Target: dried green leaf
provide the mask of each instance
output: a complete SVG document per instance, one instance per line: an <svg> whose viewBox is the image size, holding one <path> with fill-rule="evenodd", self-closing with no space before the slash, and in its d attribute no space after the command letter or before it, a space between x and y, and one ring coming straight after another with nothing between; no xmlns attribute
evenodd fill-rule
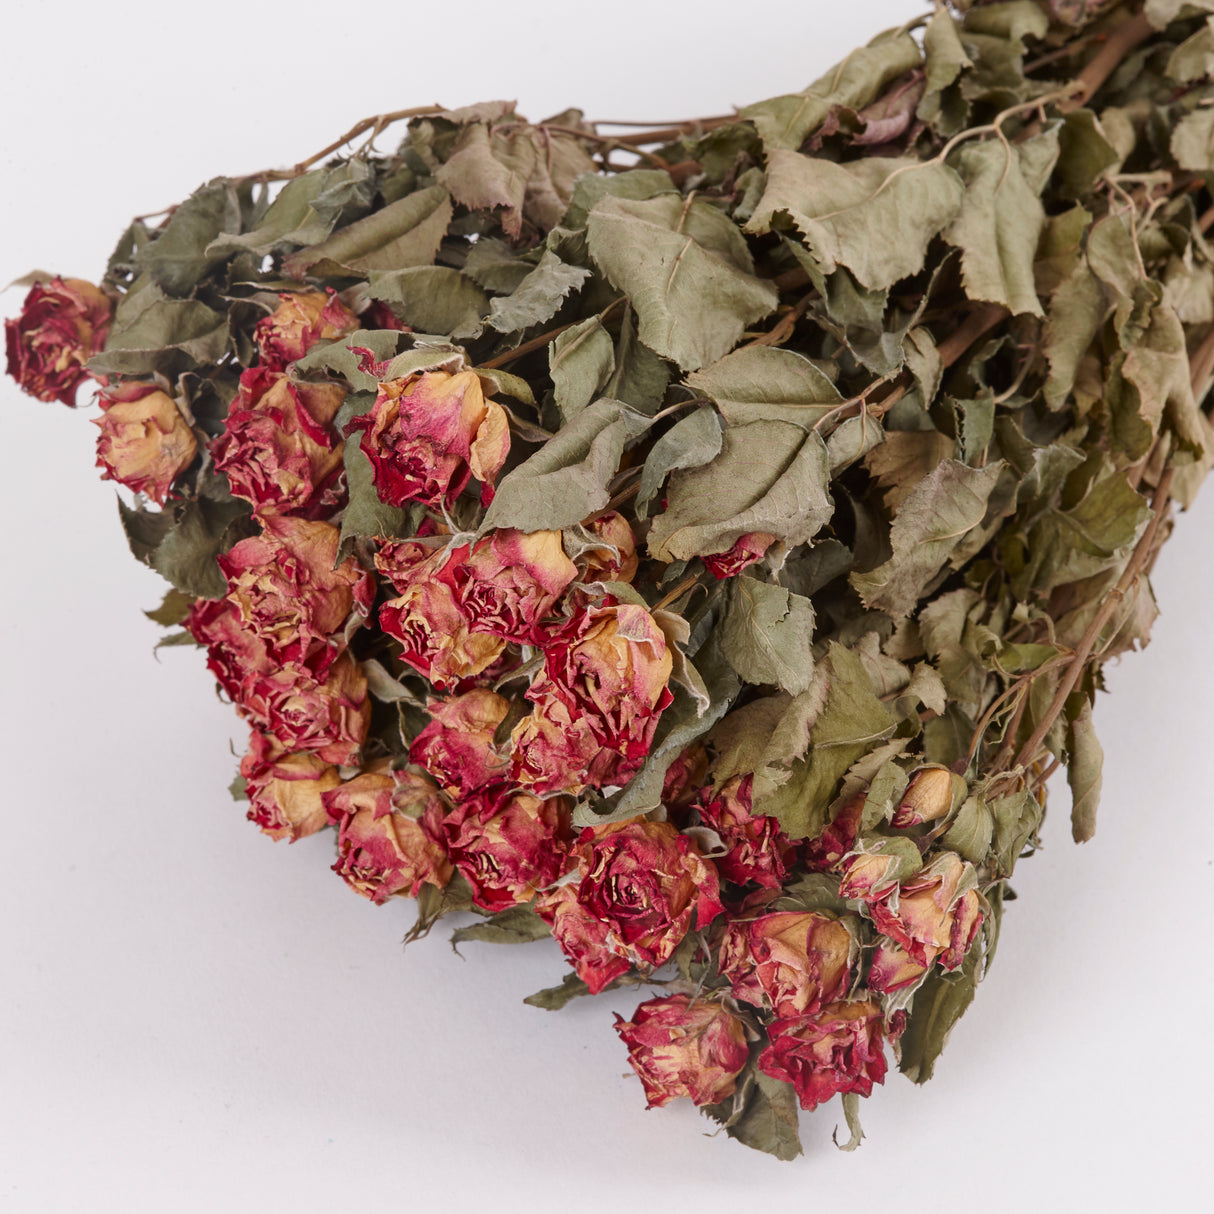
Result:
<svg viewBox="0 0 1214 1214"><path fill-rule="evenodd" d="M306 274L337 276L431 266L452 219L453 209L449 193L439 185L408 195L340 229L323 241L301 249L284 260L284 271L300 279Z"/></svg>
<svg viewBox="0 0 1214 1214"><path fill-rule="evenodd" d="M600 400L587 407L539 450L500 481L484 521L483 530L510 527L529 532L570 527L604 508L610 499L608 484L618 468L628 430L625 408L615 401Z"/></svg>
<svg viewBox="0 0 1214 1214"><path fill-rule="evenodd" d="M549 372L553 383L554 399L564 421L569 423L593 400L602 393L615 368L614 343L599 317L595 316L565 329L549 347Z"/></svg>
<svg viewBox="0 0 1214 1214"><path fill-rule="evenodd" d="M944 164L914 160L871 157L844 164L777 149L769 158L766 190L746 229L757 234L770 231L778 214L786 213L804 236L824 275L831 273L840 265L846 266L864 287L883 289L923 269L929 241L958 216L966 193L958 173Z"/></svg>
<svg viewBox="0 0 1214 1214"><path fill-rule="evenodd" d="M558 986L544 989L524 999L525 1004L546 1010L559 1010L566 1006L571 1000L589 994L589 986L575 974L571 973L566 975Z"/></svg>
<svg viewBox="0 0 1214 1214"><path fill-rule="evenodd" d="M957 971L947 975L938 970L931 970L915 993L906 1027L900 1041L901 1055L899 1070L915 1083L924 1083L932 1077L936 1062L957 1021L973 1001L979 976L979 948L973 948Z"/></svg>
<svg viewBox="0 0 1214 1214"><path fill-rule="evenodd" d="M777 420L790 422L808 430L842 401L838 391L824 373L806 358L792 351L768 346L743 346L718 361L686 376L688 384L697 391L713 399L730 426L763 420Z"/></svg>
<svg viewBox="0 0 1214 1214"><path fill-rule="evenodd" d="M170 377L190 369L219 362L228 350L230 338L227 317L198 301L170 299L158 286L150 284L127 295L118 310L103 353L89 359L88 368L92 373L106 375L142 376L158 372Z"/></svg>
<svg viewBox="0 0 1214 1214"><path fill-rule="evenodd" d="M551 250L545 250L542 259L512 294L493 298L485 324L501 333L517 332L548 320L556 314L570 293L579 290L590 274L590 270L564 263Z"/></svg>
<svg viewBox="0 0 1214 1214"><path fill-rule="evenodd" d="M370 272L367 293L373 298L386 302L399 317L417 331L459 339L479 335L483 318L490 310L489 298L471 279L454 269L441 266L420 266L406 269Z"/></svg>
<svg viewBox="0 0 1214 1214"><path fill-rule="evenodd" d="M755 531L770 534L792 546L809 541L830 518L833 508L827 489L829 476L826 446L817 434L783 421L763 421L725 428L720 456L704 466L674 473L668 483L666 511L655 518L648 539L650 553L658 560L684 559L728 550L742 536Z"/></svg>
<svg viewBox="0 0 1214 1214"><path fill-rule="evenodd" d="M222 232L239 232L240 208L234 183L226 178L218 178L201 187L175 209L162 231L136 254L134 261L137 268L146 273L168 296L181 297L188 295L209 270L224 259L225 253L213 253L209 246Z"/></svg>
<svg viewBox="0 0 1214 1214"><path fill-rule="evenodd" d="M656 441L646 457L636 498L637 517L645 518L648 511L648 504L659 491L670 473L677 470L695 468L707 464L719 454L722 444L722 428L716 412L710 406L697 408L681 419Z"/></svg>
<svg viewBox="0 0 1214 1214"><path fill-rule="evenodd" d="M795 696L809 689L814 667L812 650L815 616L811 601L784 588L749 577L736 577L731 583L726 614L720 628L722 650L729 663L744 681L754 684L772 684Z"/></svg>
<svg viewBox="0 0 1214 1214"><path fill-rule="evenodd" d="M659 354L672 359L685 370L693 370L722 357L737 343L746 327L772 312L779 298L773 285L754 276L750 252L743 237L730 218L702 200L663 195L639 202L608 196L596 204L587 221L591 256L615 286L628 295L638 315L640 340Z"/></svg>
<svg viewBox="0 0 1214 1214"><path fill-rule="evenodd" d="M1093 725L1091 703L1085 699L1078 716L1071 722L1068 741L1069 759L1067 767L1067 777L1072 796L1071 822L1073 840L1078 843L1087 841L1095 834L1096 816L1102 785L1103 751Z"/></svg>
<svg viewBox="0 0 1214 1214"><path fill-rule="evenodd" d="M450 937L451 948L458 953L458 944L468 941L476 941L499 944L516 944L532 942L550 937L550 927L535 911L530 905L510 907L491 916L484 922L466 926L455 930Z"/></svg>
<svg viewBox="0 0 1214 1214"><path fill-rule="evenodd" d="M893 552L892 558L869 573L851 573L850 580L867 607L884 610L897 620L911 613L964 537L982 522L1003 464L974 469L951 459L940 463L904 501L892 524L890 539Z"/></svg>
<svg viewBox="0 0 1214 1214"><path fill-rule="evenodd" d="M921 64L921 54L914 38L902 29L882 32L866 46L858 49L802 93L781 96L746 107L741 111L743 117L753 122L768 150L799 148L808 136L820 126L835 106L859 109L871 103L888 83Z"/></svg>

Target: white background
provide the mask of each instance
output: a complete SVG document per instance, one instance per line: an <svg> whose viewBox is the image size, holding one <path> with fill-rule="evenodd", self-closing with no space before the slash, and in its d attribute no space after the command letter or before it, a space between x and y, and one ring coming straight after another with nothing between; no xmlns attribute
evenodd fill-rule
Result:
<svg viewBox="0 0 1214 1214"><path fill-rule="evenodd" d="M601 996L552 1015L522 1005L522 996L560 979L566 967L552 942L511 949L471 944L460 961L440 931L401 954L412 906L372 907L330 873L331 835L288 846L261 837L225 793L244 734L193 650L151 651L159 631L139 613L160 601L160 581L126 554L110 486L95 479L91 415L23 397L7 379L0 388L0 488L5 530L0 595L0 822L0 1209L28 1212L405 1209L440 1200L449 1209L795 1209L1154 1210L1208 1198L1213 953L1207 921L1214 876L1210 783L1214 711L1212 491L1180 522L1154 579L1163 612L1151 650L1112 669L1095 717L1108 753L1099 833L1082 849L1069 842L1066 786L1057 787L1043 852L1021 867L994 969L925 1089L894 1075L862 1108L868 1141L852 1156L830 1145L836 1105L802 1117L806 1157L790 1166L712 1138L691 1106L648 1112L612 1027L611 1008L629 1013L637 996ZM595 7L527 1L447 4L73 3L9 3L0 61L0 282L39 268L95 280L128 217L178 201L207 177L295 163L368 114L438 101L450 107L505 95L536 119L576 102L593 118L680 119L803 87L856 43L917 13L912 0L738 4L625 0ZM21 301L13 290L0 303L11 316Z"/></svg>

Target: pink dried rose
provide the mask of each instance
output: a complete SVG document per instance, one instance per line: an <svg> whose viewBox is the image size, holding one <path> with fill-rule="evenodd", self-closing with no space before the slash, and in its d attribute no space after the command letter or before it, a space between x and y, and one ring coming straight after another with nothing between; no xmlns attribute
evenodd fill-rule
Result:
<svg viewBox="0 0 1214 1214"><path fill-rule="evenodd" d="M367 734L371 711L366 681L359 664L346 652L332 664L323 680L316 680L301 672L282 669L261 677L246 692L238 707L246 717L269 732L288 748L315 753L326 761L341 766L355 764Z"/></svg>
<svg viewBox="0 0 1214 1214"><path fill-rule="evenodd" d="M586 983L591 994L598 994L614 980L631 969L631 963L612 949L608 943L609 927L578 902L578 883L565 882L538 892L535 903L536 912L549 924L554 938L572 965L578 977Z"/></svg>
<svg viewBox="0 0 1214 1214"><path fill-rule="evenodd" d="M509 641L530 644L544 644L546 632L543 622L578 572L563 550L560 531L544 530L529 533L508 529L496 531L470 548L457 548L443 569L443 576L450 580L457 593L471 630L486 632Z"/></svg>
<svg viewBox="0 0 1214 1214"><path fill-rule="evenodd" d="M442 575L449 554L443 551L433 552L418 543L385 543L374 557L377 569L389 579L399 594L380 608L379 621L382 631L402 644L401 659L429 680L437 690L455 689L493 665L503 654L507 642L488 632L474 632L457 591Z"/></svg>
<svg viewBox="0 0 1214 1214"><path fill-rule="evenodd" d="M948 851L898 886L896 899L889 895L870 903L868 909L878 929L904 948L911 959L926 967L937 961L943 969L957 969L972 944L983 919L980 896L976 889L976 875L974 867Z"/></svg>
<svg viewBox="0 0 1214 1214"><path fill-rule="evenodd" d="M226 474L233 494L253 504L256 515L287 514L313 519L330 517L340 506L345 493L342 445L331 425L346 391L338 385L297 383L282 373L259 367L242 373L240 391L230 406L224 432L211 448L216 467Z"/></svg>
<svg viewBox="0 0 1214 1214"><path fill-rule="evenodd" d="M918 981L927 972L929 967L912 959L905 949L891 940L883 937L878 941L867 978L866 984L871 991L882 994L889 994L909 986Z"/></svg>
<svg viewBox="0 0 1214 1214"><path fill-rule="evenodd" d="M450 856L471 887L475 903L493 912L530 901L536 892L552 884L569 865L568 847L571 804L566 798L539 799L505 784L467 796L443 822Z"/></svg>
<svg viewBox="0 0 1214 1214"><path fill-rule="evenodd" d="M678 994L641 1003L628 1022L617 1014L615 1028L629 1051L629 1062L642 1082L649 1108L660 1107L679 1097L688 1097L698 1106L717 1104L735 1094L736 1081L749 1056L744 1023L715 1000Z"/></svg>
<svg viewBox="0 0 1214 1214"><path fill-rule="evenodd" d="M208 649L207 665L240 714L255 727L271 735L289 751L308 751L337 766L354 762L368 731L371 708L365 678L358 663L347 653L338 656L321 680L305 671L281 666L271 655L264 640L244 624L238 608L230 599L199 600L191 609L184 626Z"/></svg>
<svg viewBox="0 0 1214 1214"><path fill-rule="evenodd" d="M897 889L901 860L897 854L876 850L870 852L856 852L847 856L841 867L840 893L843 898L860 900L872 904L887 897Z"/></svg>
<svg viewBox="0 0 1214 1214"><path fill-rule="evenodd" d="M811 1014L776 1020L768 1026L770 1045L761 1052L757 1067L769 1076L793 1084L803 1109L812 1110L838 1092L870 1096L874 1084L882 1084L887 1068L884 1052L881 1010L874 1001L834 1002Z"/></svg>
<svg viewBox="0 0 1214 1214"><path fill-rule="evenodd" d="M719 580L737 575L743 570L759 561L776 538L769 533L752 532L741 536L727 552L706 555L701 558L705 565L715 578Z"/></svg>
<svg viewBox="0 0 1214 1214"><path fill-rule="evenodd" d="M428 371L380 383L375 404L368 413L353 418L346 429L347 436L362 430L361 447L373 466L375 488L382 502L398 506L414 500L435 507L451 504L474 476L485 485L481 500L486 504L492 497L491 485L505 461L510 445L507 415L500 405L484 396L480 378L473 372Z"/></svg>
<svg viewBox="0 0 1214 1214"><path fill-rule="evenodd" d="M57 401L73 407L79 384L90 376L84 365L89 358L103 350L112 318L111 300L98 288L81 279L55 277L47 284L35 283L25 298L19 317L5 321L7 371L27 394L44 401Z"/></svg>
<svg viewBox="0 0 1214 1214"><path fill-rule="evenodd" d="M318 342L330 341L355 331L359 326L358 318L330 291L305 291L279 294L280 305L274 312L258 321L254 329L254 339L258 347L262 365L275 370L283 370L291 363L301 358Z"/></svg>
<svg viewBox="0 0 1214 1214"><path fill-rule="evenodd" d="M390 773L383 766L361 773L323 796L329 819L338 826L338 857L332 869L356 892L378 904L394 896L416 896L424 883L442 888L449 882L453 869L444 847L442 825L443 807L437 788L423 776L409 771Z"/></svg>
<svg viewBox="0 0 1214 1214"><path fill-rule="evenodd" d="M781 887L795 859L796 848L771 816L751 813L752 774L748 774L728 780L716 794L701 802L698 808L702 824L716 831L729 851L715 860L721 875L740 886L752 881L768 888L777 889Z"/></svg>
<svg viewBox="0 0 1214 1214"><path fill-rule="evenodd" d="M899 829L934 821L946 816L951 812L953 801L953 776L946 768L938 766L929 766L918 769L912 776L891 819L891 825Z"/></svg>
<svg viewBox="0 0 1214 1214"><path fill-rule="evenodd" d="M700 855L694 842L667 822L632 820L611 824L596 834L591 828L584 831L574 849L583 876L578 887L578 899L584 908L607 927L607 946L636 965L656 967L668 960L693 924L702 929L724 911L719 895L719 880L713 864Z"/></svg>
<svg viewBox="0 0 1214 1214"><path fill-rule="evenodd" d="M503 780L510 761L493 744L494 733L509 712L510 702L487 688L477 688L463 694L444 700L433 699L426 705L432 721L415 738L410 748L411 761L427 769L452 796L459 798Z"/></svg>
<svg viewBox="0 0 1214 1214"><path fill-rule="evenodd" d="M752 919L730 921L720 945L720 973L731 982L735 997L756 1007L773 1011L777 1017L785 1018L817 1011L823 1005L846 997L856 945L846 925L820 912L788 912L763 914Z"/></svg>
<svg viewBox="0 0 1214 1214"><path fill-rule="evenodd" d="M607 783L623 784L638 770L648 755L659 716L674 698L668 687L673 661L664 636L651 615L643 607L621 604L590 608L579 613L551 635L545 647L544 669L525 694L535 705L534 711L520 722L512 736L513 753L512 778L541 792L574 791Z"/></svg>
<svg viewBox="0 0 1214 1214"><path fill-rule="evenodd" d="M341 532L329 523L269 514L262 519L262 534L242 540L218 560L228 584L228 600L237 608L243 628L263 642L270 660L280 665L298 667L320 679L346 646L348 634L369 616L374 598L374 580L352 557L335 566Z"/></svg>
<svg viewBox="0 0 1214 1214"><path fill-rule="evenodd" d="M246 817L273 839L294 841L315 833L329 824L323 796L342 782L337 769L312 753L288 753L276 739L255 729L240 768L250 805Z"/></svg>
<svg viewBox="0 0 1214 1214"><path fill-rule="evenodd" d="M100 429L97 442L97 467L102 468L102 479L111 479L163 506L174 480L194 461L198 446L195 434L172 398L152 385L131 382L103 392L100 399L104 412L94 422Z"/></svg>

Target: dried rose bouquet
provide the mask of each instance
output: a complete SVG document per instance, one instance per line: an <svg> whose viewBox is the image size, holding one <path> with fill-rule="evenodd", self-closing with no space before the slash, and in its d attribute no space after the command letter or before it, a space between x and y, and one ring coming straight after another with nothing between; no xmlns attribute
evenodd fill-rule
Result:
<svg viewBox="0 0 1214 1214"><path fill-rule="evenodd" d="M859 1103L893 1064L923 1082L992 956L1014 863L1034 846L1051 771L1067 766L1075 838L1092 834L1102 763L1091 712L1103 660L1145 642L1155 612L1146 573L1168 530L1171 503L1187 504L1214 458L1207 404L1214 373L1214 87L1214 1L1007 0L945 6L860 48L806 91L674 128L606 135L574 109L532 125L505 102L377 116L295 169L210 181L166 215L132 223L100 284L42 278L6 330L8 370L36 398L73 405L82 384L96 385L101 473L131 491L118 505L132 551L172 585L153 619L172 631L162 643L196 643L251 734L234 791L263 832L290 841L333 827L339 876L370 900L417 899L416 938L449 912L473 912L453 940L558 941L570 971L528 1001L547 1008L625 984L649 989L630 1020L615 1025L651 1107L688 1096L738 1140L786 1159L798 1153L797 1114L839 1096L856 1145ZM394 154L340 149L407 122Z"/></svg>

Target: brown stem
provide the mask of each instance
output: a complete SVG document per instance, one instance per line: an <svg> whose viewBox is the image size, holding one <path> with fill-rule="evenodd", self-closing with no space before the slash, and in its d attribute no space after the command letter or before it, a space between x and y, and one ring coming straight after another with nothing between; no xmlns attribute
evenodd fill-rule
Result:
<svg viewBox="0 0 1214 1214"><path fill-rule="evenodd" d="M1113 73L1127 55L1156 31L1145 14L1140 12L1127 20L1110 33L1102 48L1084 67L1076 78L1077 89L1074 95L1059 104L1059 111L1066 113L1083 107Z"/></svg>
<svg viewBox="0 0 1214 1214"><path fill-rule="evenodd" d="M443 107L435 104L368 117L355 124L349 131L317 153L287 170L267 170L237 179L238 183L249 181L270 181L289 180L300 176L313 166L362 134L374 128L376 135L389 125L402 120L430 115L443 112Z"/></svg>
<svg viewBox="0 0 1214 1214"><path fill-rule="evenodd" d="M814 291L803 296L796 304L789 308L772 329L749 342L747 346L778 346L790 337L796 325L808 308L814 297Z"/></svg>
<svg viewBox="0 0 1214 1214"><path fill-rule="evenodd" d="M572 321L540 334L503 354L491 359L480 365L479 369L490 370L504 366L528 354L549 344L573 325Z"/></svg>
<svg viewBox="0 0 1214 1214"><path fill-rule="evenodd" d="M740 120L737 114L695 120L689 120L681 124L668 127L644 131L634 135L619 136L617 142L634 147L658 143L667 143L679 138L699 132L706 132Z"/></svg>
<svg viewBox="0 0 1214 1214"><path fill-rule="evenodd" d="M1013 767L1023 768L1034 758L1082 674L1099 634L1154 554L1154 546L1170 501L1170 488L1175 468L1168 466L1157 485L1152 502L1153 517L1137 544L1117 585L1107 596L1080 641L1045 714L1017 755Z"/></svg>

